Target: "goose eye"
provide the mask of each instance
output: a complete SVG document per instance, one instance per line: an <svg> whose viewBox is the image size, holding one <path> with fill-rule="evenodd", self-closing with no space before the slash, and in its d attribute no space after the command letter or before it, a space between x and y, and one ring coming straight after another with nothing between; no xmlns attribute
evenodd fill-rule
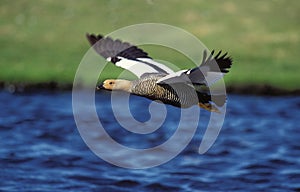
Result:
<svg viewBox="0 0 300 192"><path fill-rule="evenodd" d="M114 84L112 83L114 82L109 82L110 85Z"/></svg>

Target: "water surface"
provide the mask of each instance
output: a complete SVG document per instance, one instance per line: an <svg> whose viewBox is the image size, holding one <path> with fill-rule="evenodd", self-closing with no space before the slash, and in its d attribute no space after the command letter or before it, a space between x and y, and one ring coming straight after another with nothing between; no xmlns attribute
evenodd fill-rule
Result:
<svg viewBox="0 0 300 192"><path fill-rule="evenodd" d="M300 191L300 97L266 97L229 95L225 122L217 140L211 149L202 156L197 153L200 142L205 129L206 117L209 118L209 113L202 111L201 116L204 120L198 128L193 140L181 154L166 164L153 168L141 170L134 170L121 168L111 165L97 157L86 145L80 136L73 118L71 92L52 93L48 92L31 94L10 94L6 92L0 92L0 186L0 191L134 191L267 191ZM107 114L107 119L104 123L109 134L119 142L130 147L136 147L143 148L159 144L167 139L176 130L171 126L178 116L178 110L169 108L168 112L175 118L167 118L166 126L148 135L129 134L112 120L110 111L100 114ZM132 97L132 112L136 119L143 121L148 119L147 113L140 106L149 105L149 100L138 97ZM109 108L110 94L104 93L96 95L97 109Z"/></svg>

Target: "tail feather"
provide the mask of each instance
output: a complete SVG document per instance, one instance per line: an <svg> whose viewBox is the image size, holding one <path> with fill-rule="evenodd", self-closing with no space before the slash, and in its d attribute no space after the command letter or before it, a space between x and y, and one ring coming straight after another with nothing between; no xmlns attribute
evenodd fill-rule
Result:
<svg viewBox="0 0 300 192"><path fill-rule="evenodd" d="M218 106L220 107L224 105L226 102L227 98L225 94L221 94L217 95L214 94L212 95L208 93L198 92L197 90L196 94L197 92L198 99L200 103L207 103L212 102Z"/></svg>

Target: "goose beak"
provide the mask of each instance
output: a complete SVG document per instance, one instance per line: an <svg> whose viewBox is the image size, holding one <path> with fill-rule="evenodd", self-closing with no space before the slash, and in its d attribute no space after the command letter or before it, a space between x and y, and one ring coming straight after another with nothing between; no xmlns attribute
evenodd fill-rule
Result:
<svg viewBox="0 0 300 192"><path fill-rule="evenodd" d="M96 90L99 90L104 89L102 82L101 84L99 84L96 88Z"/></svg>

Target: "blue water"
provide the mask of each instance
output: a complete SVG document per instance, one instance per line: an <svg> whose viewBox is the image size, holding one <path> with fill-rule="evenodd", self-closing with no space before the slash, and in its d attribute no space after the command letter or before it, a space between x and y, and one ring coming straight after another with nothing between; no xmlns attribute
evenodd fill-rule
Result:
<svg viewBox="0 0 300 192"><path fill-rule="evenodd" d="M72 98L70 92L23 94L11 94L0 91L0 191L135 191L276 191L300 191L300 97L266 97L229 95L225 122L219 136L211 149L202 156L197 153L199 145L205 126L200 126L192 141L182 153L172 160L160 166L148 169L136 170L120 168L103 161L90 150L80 136L75 124L72 109ZM168 139L170 129L157 130L156 136L139 140L137 136L125 138L120 127L108 120L109 132L116 140L120 140L124 145L133 146L139 144L147 146L159 144L162 139ZM142 121L148 118L140 107L149 103L148 99L133 97L139 106L133 107L132 112L136 118ZM101 105L109 105L109 95L105 93L98 93L96 99L101 101ZM209 113L203 112L203 117L209 117ZM179 115L174 108L174 116ZM111 113L107 113L107 120Z"/></svg>

